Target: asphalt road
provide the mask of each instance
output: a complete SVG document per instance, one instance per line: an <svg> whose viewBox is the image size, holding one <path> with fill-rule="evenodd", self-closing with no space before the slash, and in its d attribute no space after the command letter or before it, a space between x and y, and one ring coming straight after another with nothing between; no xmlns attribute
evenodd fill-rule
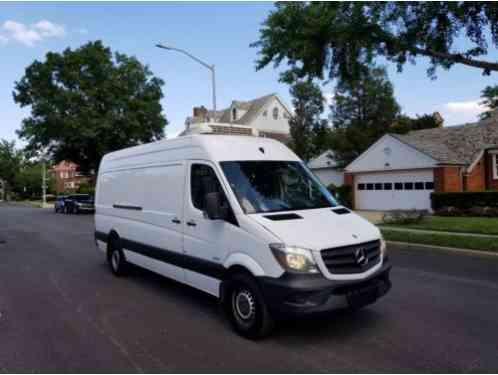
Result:
<svg viewBox="0 0 498 375"><path fill-rule="evenodd" d="M134 270L128 278L115 278L108 270L103 257L93 246L93 216L76 216L56 215L47 210L0 205L0 245L0 372L498 372L498 257L475 256L424 250L409 250L391 246L393 290L376 304L352 314L335 313L323 318L289 322L280 327L270 338L257 342L248 341L234 334L220 313L216 301L202 293L142 270Z"/></svg>

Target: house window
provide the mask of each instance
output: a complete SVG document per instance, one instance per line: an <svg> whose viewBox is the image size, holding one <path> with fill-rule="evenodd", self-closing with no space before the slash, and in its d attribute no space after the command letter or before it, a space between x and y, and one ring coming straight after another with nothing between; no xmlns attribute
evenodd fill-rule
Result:
<svg viewBox="0 0 498 375"><path fill-rule="evenodd" d="M433 190L434 188L434 183L432 182L425 182L425 189L428 190Z"/></svg>
<svg viewBox="0 0 498 375"><path fill-rule="evenodd" d="M238 109L234 108L232 110L232 120L235 121L237 120L237 110Z"/></svg>
<svg viewBox="0 0 498 375"><path fill-rule="evenodd" d="M367 183L366 186L367 190L373 190L374 188L374 184L372 183Z"/></svg>
<svg viewBox="0 0 498 375"><path fill-rule="evenodd" d="M403 190L403 184L401 183L396 183L394 184L395 190Z"/></svg>
<svg viewBox="0 0 498 375"><path fill-rule="evenodd" d="M392 183L384 183L384 190L392 190Z"/></svg>
<svg viewBox="0 0 498 375"><path fill-rule="evenodd" d="M493 177L494 179L498 179L498 154L494 154L493 157Z"/></svg>
<svg viewBox="0 0 498 375"><path fill-rule="evenodd" d="M383 184L381 183L375 183L375 190L382 190Z"/></svg>
<svg viewBox="0 0 498 375"><path fill-rule="evenodd" d="M274 120L278 120L279 112L278 108L276 106L273 110L273 118Z"/></svg>
<svg viewBox="0 0 498 375"><path fill-rule="evenodd" d="M423 190L424 188L424 183L422 182L415 182L415 190Z"/></svg>
<svg viewBox="0 0 498 375"><path fill-rule="evenodd" d="M358 184L358 190L365 190L365 184Z"/></svg>
<svg viewBox="0 0 498 375"><path fill-rule="evenodd" d="M407 190L413 190L413 182L405 182L404 185L404 189Z"/></svg>

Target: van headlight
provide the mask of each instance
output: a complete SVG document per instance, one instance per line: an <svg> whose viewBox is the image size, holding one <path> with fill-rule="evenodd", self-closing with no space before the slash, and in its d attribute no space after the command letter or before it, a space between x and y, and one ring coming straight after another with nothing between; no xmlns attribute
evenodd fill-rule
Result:
<svg viewBox="0 0 498 375"><path fill-rule="evenodd" d="M289 246L279 243L274 243L269 245L270 248L273 254L281 266L286 270L291 272L310 273L318 273L319 271L312 254L311 250L294 246Z"/></svg>

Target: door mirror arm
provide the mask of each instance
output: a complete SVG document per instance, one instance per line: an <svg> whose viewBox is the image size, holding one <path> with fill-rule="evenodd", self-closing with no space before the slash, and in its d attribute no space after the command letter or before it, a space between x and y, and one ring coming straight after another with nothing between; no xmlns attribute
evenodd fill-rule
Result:
<svg viewBox="0 0 498 375"><path fill-rule="evenodd" d="M222 207L222 194L217 192L213 192L205 194L205 206L204 204L205 209L204 214L208 219L213 220L221 220L226 221L228 217L228 207Z"/></svg>

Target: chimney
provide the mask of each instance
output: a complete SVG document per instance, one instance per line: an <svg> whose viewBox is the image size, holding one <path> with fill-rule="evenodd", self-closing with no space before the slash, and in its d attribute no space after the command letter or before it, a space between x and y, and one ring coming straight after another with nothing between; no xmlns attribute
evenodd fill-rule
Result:
<svg viewBox="0 0 498 375"><path fill-rule="evenodd" d="M206 118L208 113L207 109L203 106L199 107L194 107L193 110L193 115L194 117L198 117L204 119Z"/></svg>

